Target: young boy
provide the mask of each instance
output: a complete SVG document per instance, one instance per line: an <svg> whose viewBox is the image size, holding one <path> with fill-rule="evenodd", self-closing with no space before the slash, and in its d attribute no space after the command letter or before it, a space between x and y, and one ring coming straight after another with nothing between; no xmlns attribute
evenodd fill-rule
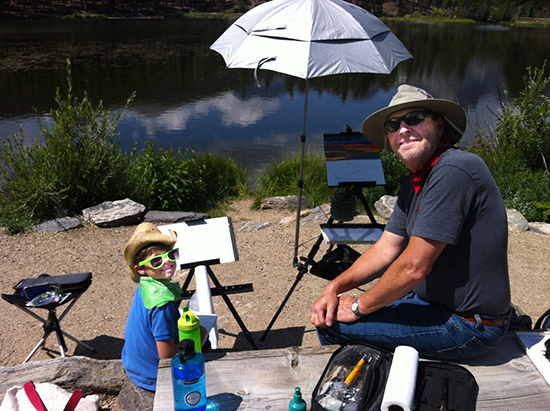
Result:
<svg viewBox="0 0 550 411"><path fill-rule="evenodd" d="M126 381L121 390L118 401L121 410L152 410L153 406L159 360L175 356L180 351L177 345L179 340L177 322L180 317L178 301L182 291L179 284L170 281L175 273L178 250L173 248L178 237L172 230L168 236L160 232L156 226L150 223L142 223L137 228L125 248L124 254L131 280L139 284L136 290L125 328L125 342L122 354L122 361L127 375L131 381Z"/></svg>

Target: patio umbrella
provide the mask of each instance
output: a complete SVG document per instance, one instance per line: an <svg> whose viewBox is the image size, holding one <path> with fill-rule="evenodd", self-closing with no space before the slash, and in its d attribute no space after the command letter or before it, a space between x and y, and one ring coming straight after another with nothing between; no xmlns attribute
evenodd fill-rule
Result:
<svg viewBox="0 0 550 411"><path fill-rule="evenodd" d="M399 62L413 57L390 29L372 14L361 8L342 0L271 0L252 9L236 20L210 47L222 55L228 68L245 68L254 69L256 78L258 69L270 70L301 78L306 80L305 103L303 125L299 179L295 246L293 263L297 265L303 180L303 167L305 151L308 90L308 80L312 78L345 73L374 73L389 74Z"/></svg>

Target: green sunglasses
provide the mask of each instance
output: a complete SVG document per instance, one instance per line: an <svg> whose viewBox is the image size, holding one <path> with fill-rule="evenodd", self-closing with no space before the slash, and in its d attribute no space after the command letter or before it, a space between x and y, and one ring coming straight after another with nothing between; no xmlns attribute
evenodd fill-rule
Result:
<svg viewBox="0 0 550 411"><path fill-rule="evenodd" d="M146 264L150 264L153 269L157 270L163 267L165 258L171 261L176 261L179 257L179 249L175 248L163 254L158 255L154 256L147 260L142 261L138 263L138 266L142 266Z"/></svg>

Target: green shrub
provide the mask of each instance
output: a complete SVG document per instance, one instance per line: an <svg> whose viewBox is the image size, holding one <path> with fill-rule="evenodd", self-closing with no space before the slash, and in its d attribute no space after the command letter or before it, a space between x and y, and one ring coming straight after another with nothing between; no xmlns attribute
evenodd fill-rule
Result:
<svg viewBox="0 0 550 411"><path fill-rule="evenodd" d="M499 187L508 208L514 208L521 212L529 221L542 221L549 222L548 209L550 205L550 176L548 166L550 151L550 100L547 94L550 78L545 76L546 62L542 68L528 69L525 78L525 87L518 98L508 101L501 101L501 114L497 116L494 135L487 136L480 132L476 136L474 145L468 149L478 154L485 160Z"/></svg>
<svg viewBox="0 0 550 411"><path fill-rule="evenodd" d="M254 195L254 207L259 207L262 200L267 197L278 196L294 195L298 194L298 185L300 165L300 153L293 156L288 157L278 162L274 162L266 167L260 172L258 180L258 188ZM302 191L303 195L309 199L313 206L321 204L330 200L333 190L328 187L325 161L324 157L316 153L306 153L304 157L303 178L304 183Z"/></svg>
<svg viewBox="0 0 550 411"><path fill-rule="evenodd" d="M79 101L72 93L71 64L67 60L67 94L63 98L58 88L56 95L57 108L51 111L52 125L48 124L37 114L41 135L31 139L22 131L3 141L0 151L0 162L3 166L0 172L0 222L6 226L11 233L25 230L33 224L59 217L78 215L85 207L107 200L118 200L125 189L127 162L116 140L118 136L116 127L123 113L106 112L101 102L95 107L86 94ZM126 108L134 96L128 99Z"/></svg>
<svg viewBox="0 0 550 411"><path fill-rule="evenodd" d="M173 211L186 211L207 212L217 207L226 199L244 196L248 194L246 172L235 161L228 157L208 153L196 154L188 150L178 151L171 148L159 148L157 143L146 142L145 147L140 155L134 153L130 168L129 184L131 188L131 198L145 205L150 209Z"/></svg>

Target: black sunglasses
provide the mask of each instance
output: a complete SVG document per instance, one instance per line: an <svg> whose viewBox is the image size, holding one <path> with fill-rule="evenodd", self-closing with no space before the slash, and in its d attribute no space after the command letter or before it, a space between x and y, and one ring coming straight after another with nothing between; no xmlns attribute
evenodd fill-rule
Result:
<svg viewBox="0 0 550 411"><path fill-rule="evenodd" d="M400 117L396 117L387 119L384 123L384 127L387 132L393 132L398 131L403 120L408 126L414 126L419 124L424 121L426 117L433 117L436 115L429 111L414 111L404 115Z"/></svg>

